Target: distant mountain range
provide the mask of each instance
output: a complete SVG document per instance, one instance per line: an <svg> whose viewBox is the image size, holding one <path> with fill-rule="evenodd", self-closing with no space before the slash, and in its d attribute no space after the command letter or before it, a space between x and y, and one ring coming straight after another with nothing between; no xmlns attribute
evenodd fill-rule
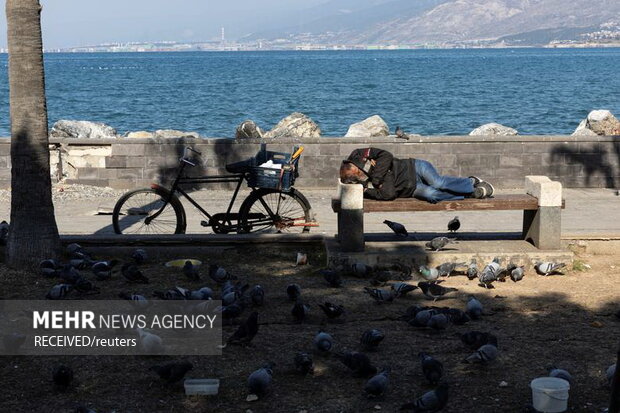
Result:
<svg viewBox="0 0 620 413"><path fill-rule="evenodd" d="M591 34L602 30L607 31L605 35L613 37L616 30L620 41L620 0L331 0L324 4L290 16L270 30L254 33L241 40L302 38L310 41L349 44L401 44L434 43L499 42L506 44L523 45L546 44L557 40L578 41Z"/></svg>

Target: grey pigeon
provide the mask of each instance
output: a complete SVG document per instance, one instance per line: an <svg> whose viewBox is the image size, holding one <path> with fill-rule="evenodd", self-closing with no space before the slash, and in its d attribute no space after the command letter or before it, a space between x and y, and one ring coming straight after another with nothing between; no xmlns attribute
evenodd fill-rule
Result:
<svg viewBox="0 0 620 413"><path fill-rule="evenodd" d="M310 308L306 305L299 301L297 301L294 305L291 311L291 313L294 319L298 322L303 322L308 315Z"/></svg>
<svg viewBox="0 0 620 413"><path fill-rule="evenodd" d="M113 268L118 264L118 260L111 260L109 261L97 261L91 266L91 270L97 280L101 281L111 279L112 275Z"/></svg>
<svg viewBox="0 0 620 413"><path fill-rule="evenodd" d="M466 263L462 262L464 263L444 263L436 267L439 274L439 276L444 276L449 277L458 267L462 267L466 265Z"/></svg>
<svg viewBox="0 0 620 413"><path fill-rule="evenodd" d="M384 369L378 374L369 379L365 385L364 390L367 396L374 397L382 396L387 390L389 383L389 374L391 369L389 367Z"/></svg>
<svg viewBox="0 0 620 413"><path fill-rule="evenodd" d="M437 388L426 393L414 401L403 405L399 410L410 410L416 413L434 413L440 411L446 406L448 399L448 391L449 387L447 383L442 383Z"/></svg>
<svg viewBox="0 0 620 413"><path fill-rule="evenodd" d="M460 335L460 337L462 342L469 348L473 350L477 349L487 344L491 344L498 348L498 343L497 338L493 335L489 333L477 331L471 331Z"/></svg>
<svg viewBox="0 0 620 413"><path fill-rule="evenodd" d="M573 382L573 378L572 376L567 370L555 368L556 367L553 367L549 368L549 377L553 377L563 379L567 381L571 386L572 388Z"/></svg>
<svg viewBox="0 0 620 413"><path fill-rule="evenodd" d="M54 368L52 373L52 377L54 384L60 388L66 388L70 385L73 380L74 376L73 370L69 367L64 365L59 365Z"/></svg>
<svg viewBox="0 0 620 413"><path fill-rule="evenodd" d="M421 362L422 371L425 377L429 383L434 385L438 384L442 377L443 373L443 364L439 361L428 354L423 352L419 352L418 356Z"/></svg>
<svg viewBox="0 0 620 413"><path fill-rule="evenodd" d="M202 287L201 289L195 290L190 293L190 299L195 300L212 300L213 298L214 293L212 289L208 287Z"/></svg>
<svg viewBox="0 0 620 413"><path fill-rule="evenodd" d="M248 389L250 394L253 394L259 397L262 397L268 393L271 387L272 381L273 368L275 367L275 363L269 361L266 365L250 374L248 378Z"/></svg>
<svg viewBox="0 0 620 413"><path fill-rule="evenodd" d="M121 273L124 278L129 282L134 283L149 283L149 279L145 276L142 273L136 265L129 263L124 263L121 269Z"/></svg>
<svg viewBox="0 0 620 413"><path fill-rule="evenodd" d="M8 221L3 220L0 224L0 245L6 245L8 238L8 237L10 226L7 222Z"/></svg>
<svg viewBox="0 0 620 413"><path fill-rule="evenodd" d="M403 130L400 126L396 126L395 131L395 137L401 139L407 140L411 139L409 137Z"/></svg>
<svg viewBox="0 0 620 413"><path fill-rule="evenodd" d="M492 262L485 266L483 270L479 275L479 284L484 287L488 289L493 288L492 283L498 280L500 273L503 271L500 265L500 260L497 256Z"/></svg>
<svg viewBox="0 0 620 413"><path fill-rule="evenodd" d="M193 369L192 363L185 361L183 362L175 362L169 363L162 365L158 365L152 366L149 370L153 371L163 380L170 385L179 381L184 377L187 372Z"/></svg>
<svg viewBox="0 0 620 413"><path fill-rule="evenodd" d="M190 280L195 281L201 280L200 279L200 274L199 276L198 266L194 265L192 261L190 260L186 260L182 270L184 275Z"/></svg>
<svg viewBox="0 0 620 413"><path fill-rule="evenodd" d="M258 312L253 312L248 318L248 319L241 324L233 335L227 340L227 344L245 344L250 343L255 336L258 332L259 328L258 319Z"/></svg>
<svg viewBox="0 0 620 413"><path fill-rule="evenodd" d="M323 311L329 320L330 319L335 319L339 317L345 312L343 306L330 303L331 302L326 302L323 304L319 304L319 306Z"/></svg>
<svg viewBox="0 0 620 413"><path fill-rule="evenodd" d="M409 324L415 327L427 327L431 318L438 313L433 310L423 310L416 312L415 316L408 321Z"/></svg>
<svg viewBox="0 0 620 413"><path fill-rule="evenodd" d="M338 288L342 286L342 280L340 274L337 270L331 269L323 269L319 271L319 272L331 287Z"/></svg>
<svg viewBox="0 0 620 413"><path fill-rule="evenodd" d="M329 334L320 330L314 338L314 344L316 349L321 353L326 353L330 352L333 346L333 337Z"/></svg>
<svg viewBox="0 0 620 413"><path fill-rule="evenodd" d="M186 300L191 298L191 292L184 288L178 286L173 289L167 290L166 292L157 290L153 292L153 296L154 296L163 300Z"/></svg>
<svg viewBox="0 0 620 413"><path fill-rule="evenodd" d="M372 267L364 263L360 262L354 262L351 266L351 274L359 278L366 278L370 276L373 272L373 271Z"/></svg>
<svg viewBox="0 0 620 413"><path fill-rule="evenodd" d="M466 306L466 312L471 318L475 320L479 319L482 315L483 310L483 306L482 304L479 300L472 296L470 296Z"/></svg>
<svg viewBox="0 0 620 413"><path fill-rule="evenodd" d="M73 290L73 286L69 284L57 284L50 289L47 294L45 298L52 300L59 300L64 299L69 292Z"/></svg>
<svg viewBox="0 0 620 413"><path fill-rule="evenodd" d="M52 259L47 259L40 262L39 267L42 276L46 278L51 278L55 277L59 275L59 270L63 267L61 263L56 260Z"/></svg>
<svg viewBox="0 0 620 413"><path fill-rule="evenodd" d="M472 260L467 269L467 275L468 279L472 280L478 277L478 268L476 259L472 259Z"/></svg>
<svg viewBox="0 0 620 413"><path fill-rule="evenodd" d="M300 352L295 355L294 360L295 368L299 373L303 375L312 374L314 371L314 365L312 357L308 353Z"/></svg>
<svg viewBox="0 0 620 413"><path fill-rule="evenodd" d="M517 282L523 279L524 275L524 266L516 266L510 270L510 278L511 278L513 282Z"/></svg>
<svg viewBox="0 0 620 413"><path fill-rule="evenodd" d="M291 301L295 301L300 297L301 293L301 287L297 284L291 284L287 286L286 291L289 300Z"/></svg>
<svg viewBox="0 0 620 413"><path fill-rule="evenodd" d="M427 327L432 329L435 330L443 330L447 328L449 321L448 317L444 314L436 314L431 316L427 324Z"/></svg>
<svg viewBox="0 0 620 413"><path fill-rule="evenodd" d="M99 290L92 282L82 277L79 277L74 284L74 290L80 293L98 292Z"/></svg>
<svg viewBox="0 0 620 413"><path fill-rule="evenodd" d="M237 277L229 273L222 267L216 264L210 264L208 269L208 273L209 277L215 281L216 283L221 284L226 281L237 280Z"/></svg>
<svg viewBox="0 0 620 413"><path fill-rule="evenodd" d="M611 365L606 369L606 376L609 386L611 386L616 372L617 364L615 363Z"/></svg>
<svg viewBox="0 0 620 413"><path fill-rule="evenodd" d="M335 357L339 359L342 363L352 371L355 376L360 377L366 377L377 374L377 369L372 364L368 356L363 353L359 352L345 352L343 353L335 353Z"/></svg>
<svg viewBox="0 0 620 413"><path fill-rule="evenodd" d="M365 350L373 351L377 349L377 348L381 342L385 337L385 336L380 330L376 329L369 330L365 330L360 339L360 343Z"/></svg>
<svg viewBox="0 0 620 413"><path fill-rule="evenodd" d="M58 275L65 283L73 285L80 279L82 278L80 273L75 267L69 264L63 266L61 270L58 273Z"/></svg>
<svg viewBox="0 0 620 413"><path fill-rule="evenodd" d="M547 276L556 273L560 272L560 270L567 265L564 263L542 262L538 262L535 266L536 271L541 275Z"/></svg>
<svg viewBox="0 0 620 413"><path fill-rule="evenodd" d="M395 282L397 283L392 283L391 288L396 294L396 298L397 297L405 296L408 293L418 288L416 285L412 285L404 282Z"/></svg>
<svg viewBox="0 0 620 413"><path fill-rule="evenodd" d="M364 291L368 294L378 303L388 302L392 302L396 295L395 291L372 288L368 287L364 287Z"/></svg>
<svg viewBox="0 0 620 413"><path fill-rule="evenodd" d="M450 322L456 325L462 325L470 321L471 319L468 314L463 311L459 309L453 308L448 308L444 313L448 318Z"/></svg>
<svg viewBox="0 0 620 413"><path fill-rule="evenodd" d="M462 361L465 363L486 363L492 361L496 359L498 355L498 351L497 347L491 344L485 344L478 349L472 354Z"/></svg>
<svg viewBox="0 0 620 413"><path fill-rule="evenodd" d="M5 350L10 353L16 353L23 344L24 344L27 337L26 335L18 333L10 333L12 334L7 334L2 337L2 342Z"/></svg>
<svg viewBox="0 0 620 413"><path fill-rule="evenodd" d="M256 285L251 289L249 294L253 305L256 306L261 306L264 304L265 296L265 292L262 286L260 285Z"/></svg>
<svg viewBox="0 0 620 413"><path fill-rule="evenodd" d="M431 282L435 282L439 277L439 270L436 268L430 268L422 264L419 268L419 272L423 279L424 278L426 281Z"/></svg>
<svg viewBox="0 0 620 413"><path fill-rule="evenodd" d="M131 257L137 265L141 265L147 261L148 259L148 255L145 249L137 249L132 252Z"/></svg>
<svg viewBox="0 0 620 413"><path fill-rule="evenodd" d="M88 261L91 260L91 257L79 244L75 243L71 243L73 244L69 244L66 248L67 254L69 255L70 259L75 259Z"/></svg>
<svg viewBox="0 0 620 413"><path fill-rule="evenodd" d="M424 245L431 250L436 251L441 251L447 245L454 242L456 240L445 237L437 237L428 242Z"/></svg>
<svg viewBox="0 0 620 413"><path fill-rule="evenodd" d="M451 292L459 291L455 288L444 287L440 285L435 283L423 282L419 282L418 286L422 291L426 297L435 301L440 298Z"/></svg>
<svg viewBox="0 0 620 413"><path fill-rule="evenodd" d="M450 220L447 227L449 231L454 233L455 232L460 228L461 224L459 219L458 216L457 216Z"/></svg>
<svg viewBox="0 0 620 413"><path fill-rule="evenodd" d="M403 224L401 224L397 222L386 220L385 219L383 223L387 225L394 233L400 236L406 237L408 236L408 232Z"/></svg>

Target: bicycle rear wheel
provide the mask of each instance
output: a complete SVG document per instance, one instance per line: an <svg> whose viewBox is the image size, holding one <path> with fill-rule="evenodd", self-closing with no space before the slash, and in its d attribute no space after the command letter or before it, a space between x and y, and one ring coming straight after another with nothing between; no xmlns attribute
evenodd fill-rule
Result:
<svg viewBox="0 0 620 413"><path fill-rule="evenodd" d="M178 198L170 195L167 190L159 189L141 189L128 192L119 199L115 206L112 217L114 230L117 234L181 234L185 232L186 224L184 208ZM164 202L170 197L168 204Z"/></svg>
<svg viewBox="0 0 620 413"><path fill-rule="evenodd" d="M287 192L283 192L273 189L259 189L251 193L244 201L239 210L239 233L245 233L249 232L300 233L310 232L310 227L305 225L313 221L312 211L308 200L299 192L293 188Z"/></svg>

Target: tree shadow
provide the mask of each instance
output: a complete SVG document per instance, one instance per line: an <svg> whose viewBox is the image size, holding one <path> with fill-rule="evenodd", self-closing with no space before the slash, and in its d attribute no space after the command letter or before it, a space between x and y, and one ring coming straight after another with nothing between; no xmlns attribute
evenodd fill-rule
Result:
<svg viewBox="0 0 620 413"><path fill-rule="evenodd" d="M568 177L574 180L578 179L575 175L575 171L570 169L574 165L579 165L583 167L584 175L584 183L579 183L587 187L591 186L593 180L598 173L603 179L607 188L616 188L615 173L614 168L607 158L608 152L600 147L595 143L590 150L575 150L567 145L559 145L554 147L551 152L551 169L557 177ZM619 158L618 166L620 164L620 143L614 142L615 150Z"/></svg>

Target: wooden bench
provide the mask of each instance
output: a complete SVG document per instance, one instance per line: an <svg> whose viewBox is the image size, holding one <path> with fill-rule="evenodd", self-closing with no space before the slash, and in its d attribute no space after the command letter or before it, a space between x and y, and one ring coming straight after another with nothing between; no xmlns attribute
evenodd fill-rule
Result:
<svg viewBox="0 0 620 413"><path fill-rule="evenodd" d="M523 225L522 236L540 249L549 250L560 248L561 234L561 211L565 206L562 196L562 187L560 183L552 181L547 176L528 176L525 180L525 194L504 195L499 194L492 198L480 199L468 199L452 201L444 201L434 204L411 198L402 198L391 201L380 201L363 199L363 186L358 184L339 184L337 195L332 200L332 210L338 214L338 239L344 252L359 252L364 250L363 214L378 212L461 211L484 211L523 210Z"/></svg>

